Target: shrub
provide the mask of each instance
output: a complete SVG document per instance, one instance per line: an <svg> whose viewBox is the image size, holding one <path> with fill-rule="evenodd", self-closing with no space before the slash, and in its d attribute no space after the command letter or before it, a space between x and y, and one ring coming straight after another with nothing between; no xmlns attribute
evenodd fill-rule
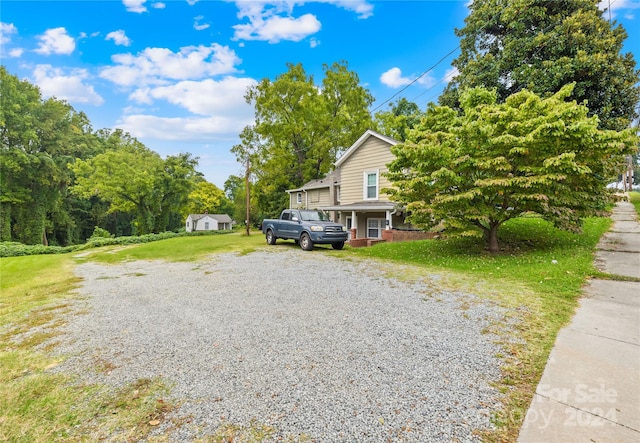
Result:
<svg viewBox="0 0 640 443"><path fill-rule="evenodd" d="M92 240L98 238L112 238L115 236L106 230L97 226L95 226L94 230L89 240Z"/></svg>
<svg viewBox="0 0 640 443"><path fill-rule="evenodd" d="M128 245L145 243L177 237L188 236L202 236L223 234L227 234L233 231L198 231L190 233L183 232L177 233L168 231L156 234L147 234L139 236L130 236L114 237L106 230L96 227L92 236L85 244L63 247L55 246L33 245L27 245L15 242L0 242L0 257L8 257L45 254L56 254L65 253L99 247L117 245Z"/></svg>

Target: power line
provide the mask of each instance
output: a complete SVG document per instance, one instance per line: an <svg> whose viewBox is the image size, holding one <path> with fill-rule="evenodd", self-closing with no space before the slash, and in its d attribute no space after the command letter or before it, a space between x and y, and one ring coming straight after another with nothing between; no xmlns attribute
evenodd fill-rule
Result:
<svg viewBox="0 0 640 443"><path fill-rule="evenodd" d="M384 101L379 105L371 111L373 113L384 105L403 92L418 81L421 78L434 69L450 56L460 48L460 44L444 56L436 63L421 74L419 76L389 98Z"/></svg>

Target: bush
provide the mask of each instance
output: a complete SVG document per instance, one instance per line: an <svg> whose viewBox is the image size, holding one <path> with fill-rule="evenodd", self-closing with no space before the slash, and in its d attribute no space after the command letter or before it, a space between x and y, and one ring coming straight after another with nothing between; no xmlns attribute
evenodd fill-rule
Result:
<svg viewBox="0 0 640 443"><path fill-rule="evenodd" d="M106 230L97 226L95 226L94 230L89 240L92 240L98 238L112 238L115 236Z"/></svg>
<svg viewBox="0 0 640 443"><path fill-rule="evenodd" d="M55 246L33 245L27 245L15 242L0 242L0 257L10 257L30 255L49 254L56 254L65 253L99 247L117 245L128 245L145 243L177 237L188 236L202 236L223 234L227 234L233 231L199 231L188 233L184 232L176 233L171 231L155 234L147 234L139 236L130 236L114 237L106 230L96 227L92 236L85 244L63 247Z"/></svg>

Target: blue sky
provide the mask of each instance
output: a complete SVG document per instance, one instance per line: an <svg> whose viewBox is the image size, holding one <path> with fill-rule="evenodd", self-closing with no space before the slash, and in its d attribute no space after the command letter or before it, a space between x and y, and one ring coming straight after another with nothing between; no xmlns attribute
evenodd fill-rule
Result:
<svg viewBox="0 0 640 443"><path fill-rule="evenodd" d="M94 129L121 128L163 156L187 152L199 157L198 170L221 189L229 175L243 175L243 169L230 151L243 127L253 122L253 110L244 100L246 89L264 78L272 79L285 71L288 62L301 64L319 84L323 77L323 65L344 61L376 99L371 111L387 108L386 102L404 97L424 108L429 101L435 101L452 74L451 62L459 53L454 28L461 28L468 13L468 1L409 0L405 1L337 0L294 1L152 0L69 0L65 1L3 0L0 4L0 60L9 72L38 86L44 98L53 96L68 101L76 110L87 113ZM612 18L620 22L629 34L625 47L640 63L640 0L604 0L603 5L611 4Z"/></svg>

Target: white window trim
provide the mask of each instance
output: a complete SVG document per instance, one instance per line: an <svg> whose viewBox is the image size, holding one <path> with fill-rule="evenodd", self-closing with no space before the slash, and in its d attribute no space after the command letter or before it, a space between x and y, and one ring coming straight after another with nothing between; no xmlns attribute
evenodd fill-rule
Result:
<svg viewBox="0 0 640 443"><path fill-rule="evenodd" d="M302 192L298 192L296 198L296 202L297 204L301 204L302 202Z"/></svg>
<svg viewBox="0 0 640 443"><path fill-rule="evenodd" d="M377 170L372 170L364 171L363 176L363 200L379 200L379 169L375 169ZM368 197L368 176L374 173L376 177L375 190L375 197Z"/></svg>

